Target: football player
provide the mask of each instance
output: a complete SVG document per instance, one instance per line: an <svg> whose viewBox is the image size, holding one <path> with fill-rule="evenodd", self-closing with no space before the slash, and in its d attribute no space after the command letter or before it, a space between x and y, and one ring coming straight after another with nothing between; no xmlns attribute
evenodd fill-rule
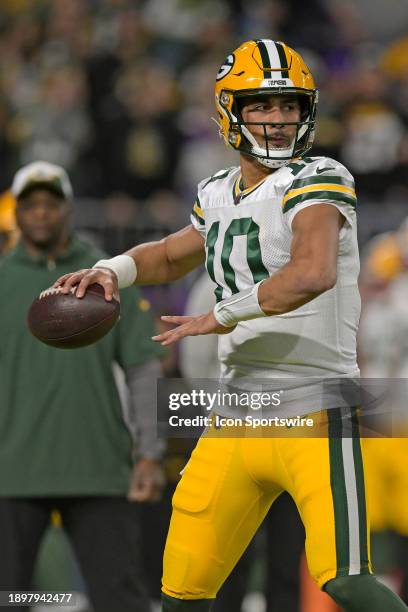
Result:
<svg viewBox="0 0 408 612"><path fill-rule="evenodd" d="M311 72L299 54L284 43L264 39L247 41L227 57L216 76L215 99L220 132L226 143L240 153L240 166L223 169L200 183L189 226L159 242L146 243L112 259L98 262L95 268L63 276L55 283L67 292L77 284L76 296L81 299L90 283L103 284L107 300L131 283L156 284L174 281L204 262L216 288L217 305L210 312L190 317L163 317L177 326L154 339L167 346L188 335L219 334L219 355L223 376L238 385L241 379L356 377L359 373L356 360L356 336L361 305L357 285L359 266L356 226L356 197L353 178L346 168L333 159L306 156L313 143L318 95ZM371 575L363 466L356 409L341 409L328 398L323 405L315 405L304 388L302 392L302 410L296 402L296 414L313 413L319 437L242 437L202 436L185 470L173 498L173 513L164 555L163 612L208 612L219 589L252 538L274 500L286 489L296 502L306 530L306 552L310 572L320 586L347 612L395 612L407 609L403 602ZM351 418L352 437L342 436L346 414Z"/></svg>

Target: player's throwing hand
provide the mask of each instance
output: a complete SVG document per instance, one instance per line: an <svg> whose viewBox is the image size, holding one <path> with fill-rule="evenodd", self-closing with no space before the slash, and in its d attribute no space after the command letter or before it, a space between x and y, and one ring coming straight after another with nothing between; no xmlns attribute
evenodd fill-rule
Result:
<svg viewBox="0 0 408 612"><path fill-rule="evenodd" d="M212 334L226 334L231 332L236 327L225 327L218 323L212 310L208 313L196 316L162 316L161 319L166 322L178 325L177 327L152 337L154 341L159 342L164 346L170 345L187 336L192 336Z"/></svg>

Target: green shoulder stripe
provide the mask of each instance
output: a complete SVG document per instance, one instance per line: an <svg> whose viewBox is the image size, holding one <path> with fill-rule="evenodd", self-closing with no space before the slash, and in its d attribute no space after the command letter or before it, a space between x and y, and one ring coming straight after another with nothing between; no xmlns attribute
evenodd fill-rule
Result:
<svg viewBox="0 0 408 612"><path fill-rule="evenodd" d="M218 180L225 178L234 168L235 167L230 167L226 169L222 173L218 173L210 177L207 182L203 185L202 189L206 189L207 185Z"/></svg>
<svg viewBox="0 0 408 612"><path fill-rule="evenodd" d="M300 157L295 160L287 165L287 167L291 170L293 175L296 176L300 171L304 169L306 165L315 161L313 158L309 157Z"/></svg>
<svg viewBox="0 0 408 612"><path fill-rule="evenodd" d="M287 212L299 203L307 201L313 202L321 200L324 201L333 201L346 203L350 205L355 209L357 201L355 197L340 192L332 191L308 191L287 200L283 207L283 213Z"/></svg>

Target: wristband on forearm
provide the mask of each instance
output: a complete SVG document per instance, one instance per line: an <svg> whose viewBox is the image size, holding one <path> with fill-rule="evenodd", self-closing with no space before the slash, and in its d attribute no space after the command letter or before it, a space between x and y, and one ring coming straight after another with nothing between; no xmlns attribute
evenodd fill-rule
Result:
<svg viewBox="0 0 408 612"><path fill-rule="evenodd" d="M234 326L239 322L267 316L260 307L258 299L258 291L260 284L267 279L263 279L251 288L246 290L241 291L228 298L224 299L215 306L213 312L216 319L220 324L226 327L230 327Z"/></svg>
<svg viewBox="0 0 408 612"><path fill-rule="evenodd" d="M137 275L137 268L134 259L128 255L118 255L118 256L105 260L99 260L92 268L107 268L114 272L117 277L119 290L130 286L135 282Z"/></svg>

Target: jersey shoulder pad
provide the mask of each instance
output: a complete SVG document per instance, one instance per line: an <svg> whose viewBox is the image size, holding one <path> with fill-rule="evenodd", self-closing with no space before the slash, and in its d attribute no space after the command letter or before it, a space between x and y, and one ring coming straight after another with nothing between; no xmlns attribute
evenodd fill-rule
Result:
<svg viewBox="0 0 408 612"><path fill-rule="evenodd" d="M284 213L293 208L296 204L311 201L315 202L322 201L328 201L341 202L356 207L356 196L353 176L339 161L326 157L308 157L293 162L287 166L292 172L291 180L283 195L282 202L282 208Z"/></svg>

